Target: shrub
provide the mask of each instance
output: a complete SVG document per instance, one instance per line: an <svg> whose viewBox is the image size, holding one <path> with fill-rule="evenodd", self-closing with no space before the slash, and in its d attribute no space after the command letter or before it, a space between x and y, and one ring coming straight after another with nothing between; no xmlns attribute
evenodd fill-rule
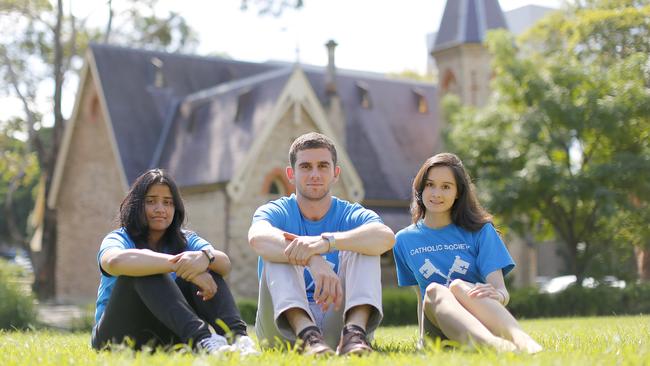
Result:
<svg viewBox="0 0 650 366"><path fill-rule="evenodd" d="M415 293L412 289L386 288L383 291L383 307L384 317L381 325L399 325L416 324L418 323L417 314L417 297Z"/></svg>
<svg viewBox="0 0 650 366"><path fill-rule="evenodd" d="M636 284L627 287L623 290L621 298L622 308L626 310L625 313L634 315L639 314L650 314L650 282L646 283Z"/></svg>
<svg viewBox="0 0 650 366"><path fill-rule="evenodd" d="M21 268L6 261L0 258L0 329L20 329L27 328L30 324L34 324L36 317L36 312L33 297L20 288L18 281L26 275Z"/></svg>
<svg viewBox="0 0 650 366"><path fill-rule="evenodd" d="M239 309L243 320L249 325L254 325L256 317L257 307L257 299L241 299L236 303Z"/></svg>
<svg viewBox="0 0 650 366"><path fill-rule="evenodd" d="M561 292L553 294L539 293L537 289L533 287L510 290L511 299L507 307L516 318L534 318L580 316L621 315L627 315L650 314L650 283L644 284L630 284L624 289L602 286L594 288L587 288L572 286ZM413 289L397 288L383 288L383 307L384 317L382 325L406 325L417 324L417 299ZM253 325L255 321L257 302L252 299L243 299L238 302L242 317L249 325Z"/></svg>
<svg viewBox="0 0 650 366"><path fill-rule="evenodd" d="M630 284L624 289L615 288L607 286L598 286L594 288L586 288L575 286L571 286L565 290L554 294L537 293L536 289L530 288L518 289L511 291L511 300L508 307L515 317L525 318L613 315L622 315L626 314L633 315L650 313L650 284Z"/></svg>
<svg viewBox="0 0 650 366"><path fill-rule="evenodd" d="M508 306L507 306L514 316L520 318L531 318L552 316L552 297L548 294L540 294L536 288L530 288L530 287L510 291L510 300Z"/></svg>
<svg viewBox="0 0 650 366"><path fill-rule="evenodd" d="M81 315L72 319L69 325L69 330L75 332L90 332L95 324L95 303L89 303L82 307Z"/></svg>

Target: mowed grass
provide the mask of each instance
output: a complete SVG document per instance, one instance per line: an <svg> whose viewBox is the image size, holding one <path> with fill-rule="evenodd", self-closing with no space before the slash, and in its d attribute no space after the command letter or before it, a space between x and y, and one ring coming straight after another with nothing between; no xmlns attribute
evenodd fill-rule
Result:
<svg viewBox="0 0 650 366"><path fill-rule="evenodd" d="M444 347L439 344L428 344L423 351L416 350L417 328L413 326L397 327L382 327L377 331L375 339L376 352L366 357L342 357L316 358L303 356L291 351L267 350L260 356L244 358L234 355L218 357L192 354L184 351L148 353L125 350L109 352L95 352L89 347L89 333L63 333L51 331L0 332L0 365L6 366L21 365L171 365L175 366L232 365L289 365L293 366L324 365L537 365L650 365L650 316L628 316L623 317L571 318L558 319L524 320L521 325L546 348L544 352L534 355L507 353L498 354L490 350L471 351L463 349Z"/></svg>

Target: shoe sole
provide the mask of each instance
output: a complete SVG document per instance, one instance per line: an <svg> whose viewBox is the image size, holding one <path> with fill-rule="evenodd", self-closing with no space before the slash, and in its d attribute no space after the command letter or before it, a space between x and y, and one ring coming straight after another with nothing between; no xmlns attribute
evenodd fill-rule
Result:
<svg viewBox="0 0 650 366"><path fill-rule="evenodd" d="M373 352L372 348L362 347L358 347L350 350L345 353L341 353L340 350L337 350L336 354L339 356L351 355L358 356L362 356L367 355Z"/></svg>

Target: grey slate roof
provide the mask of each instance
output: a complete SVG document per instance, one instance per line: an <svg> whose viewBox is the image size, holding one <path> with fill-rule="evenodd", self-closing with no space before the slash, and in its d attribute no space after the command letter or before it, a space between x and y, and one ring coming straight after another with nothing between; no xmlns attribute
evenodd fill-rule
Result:
<svg viewBox="0 0 650 366"><path fill-rule="evenodd" d="M94 56L97 69L128 183L131 184L137 176L148 169L163 130L166 118L175 102L189 94L229 81L269 70L272 66L262 64L241 62L224 59L192 56L149 51L94 44L89 47ZM155 69L151 63L153 56L158 58L164 63L162 67L166 88L157 88L153 86L155 74Z"/></svg>
<svg viewBox="0 0 650 366"><path fill-rule="evenodd" d="M471 43L482 43L488 30L499 28L503 28L507 29L507 25L503 13L497 0L448 0L443 15L442 19L433 48L433 53L462 44Z"/></svg>
<svg viewBox="0 0 650 366"><path fill-rule="evenodd" d="M228 182L234 173L234 167L243 160L286 83L292 71L292 65L277 63L248 63L224 59L170 54L108 46L92 45L92 50L129 184L142 172L154 165L169 169L181 187ZM434 84L393 79L371 73L337 70L337 85L346 119L346 149L363 182L368 200L409 200L411 180L424 160L439 150L439 133L436 88ZM324 78L325 67L302 66L322 105L326 105ZM155 56L164 62L165 88L153 87L154 70L150 59ZM361 106L360 87L366 90L371 99L371 109ZM417 107L418 96L425 98L429 108L427 113L419 113ZM238 99L242 102L237 120Z"/></svg>

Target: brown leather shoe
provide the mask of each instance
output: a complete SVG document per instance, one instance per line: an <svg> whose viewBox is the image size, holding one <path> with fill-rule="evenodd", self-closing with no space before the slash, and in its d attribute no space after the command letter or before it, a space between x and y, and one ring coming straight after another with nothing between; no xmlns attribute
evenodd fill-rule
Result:
<svg viewBox="0 0 650 366"><path fill-rule="evenodd" d="M298 348L301 353L305 355L313 355L318 356L333 355L334 351L326 344L320 331L316 326L310 326L301 331L298 336L301 343L299 344Z"/></svg>
<svg viewBox="0 0 650 366"><path fill-rule="evenodd" d="M354 355L364 355L373 352L373 350L368 342L365 330L359 326L353 325L346 325L343 330L340 342L337 348L337 355L344 355L349 354Z"/></svg>

